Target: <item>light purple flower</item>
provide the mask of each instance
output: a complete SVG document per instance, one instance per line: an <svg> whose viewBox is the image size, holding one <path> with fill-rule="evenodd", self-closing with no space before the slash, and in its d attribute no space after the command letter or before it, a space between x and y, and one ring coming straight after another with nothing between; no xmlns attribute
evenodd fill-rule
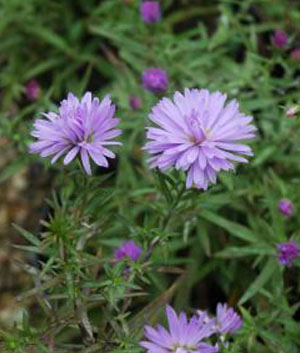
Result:
<svg viewBox="0 0 300 353"><path fill-rule="evenodd" d="M88 91L80 101L71 93L69 93L67 99L62 101L59 110L58 114L51 112L42 114L48 119L37 119L34 124L34 128L31 135L35 137L38 141L31 144L29 148L31 153L38 153L42 157L53 156L51 163L55 163L60 156L65 155L64 162L65 165L69 164L76 156L80 154L82 164L87 174L91 175L90 158L98 165L104 167L108 167L107 157L114 158L115 154L105 147L111 145L120 145L122 144L111 140L121 134L121 130L113 128L118 124L119 119L114 118L115 107L111 102L110 96L107 96L100 102L97 97L92 98L92 94Z"/></svg>
<svg viewBox="0 0 300 353"><path fill-rule="evenodd" d="M287 217L291 217L293 214L294 209L293 204L290 200L286 199L281 199L278 203L278 209L281 213L282 214Z"/></svg>
<svg viewBox="0 0 300 353"><path fill-rule="evenodd" d="M145 1L141 3L140 8L141 16L144 22L147 23L156 23L160 21L161 17L160 4L156 1Z"/></svg>
<svg viewBox="0 0 300 353"><path fill-rule="evenodd" d="M134 241L130 240L123 243L119 248L115 250L114 255L114 256L117 260L121 260L127 257L128 259L129 257L132 261L136 262L140 256L142 251L142 249L136 245Z"/></svg>
<svg viewBox="0 0 300 353"><path fill-rule="evenodd" d="M299 256L299 250L300 252L299 246L298 244L292 241L288 241L290 242L276 244L276 248L278 249L278 261L282 264L287 266L290 267L293 265L293 260Z"/></svg>
<svg viewBox="0 0 300 353"><path fill-rule="evenodd" d="M231 333L233 333L242 327L242 321L240 316L236 313L235 313L233 309L227 306L227 304L223 304L219 303L217 306L217 310L215 320L215 332L222 334Z"/></svg>
<svg viewBox="0 0 300 353"><path fill-rule="evenodd" d="M287 45L288 41L288 36L285 31L284 31L280 29L276 29L273 36L273 43L275 47L280 49L285 47Z"/></svg>
<svg viewBox="0 0 300 353"><path fill-rule="evenodd" d="M169 327L169 331L160 325L158 325L156 329L148 326L145 327L145 337L149 340L140 342L140 346L146 349L148 353L209 353L218 352L218 346L212 346L209 344L202 341L213 334L211 327L212 323L205 325L200 325L197 316L193 316L190 320L187 319L186 314L182 312L178 315L176 313L170 306L166 306L166 311Z"/></svg>
<svg viewBox="0 0 300 353"><path fill-rule="evenodd" d="M140 97L133 95L131 95L129 99L129 103L131 108L134 110L138 110L140 109L142 105L142 101Z"/></svg>
<svg viewBox="0 0 300 353"><path fill-rule="evenodd" d="M148 127L147 137L150 141L143 147L151 154L150 163L151 168L157 167L161 169L173 167L187 171L186 188L194 187L206 190L210 182L216 183L216 175L218 171L234 169L233 161L247 163L247 159L236 154L242 154L248 156L253 156L251 148L237 142L254 138L255 127L250 124L252 117L240 113L238 103L234 100L225 105L226 95L219 92L210 93L207 89L185 89L184 95L177 91L174 95L174 102L167 98L163 98L153 109L149 117L159 127Z"/></svg>
<svg viewBox="0 0 300 353"><path fill-rule="evenodd" d="M169 81L168 76L165 70L158 68L149 68L144 71L142 77L143 84L144 88L152 92L157 94L163 92L167 89Z"/></svg>
<svg viewBox="0 0 300 353"><path fill-rule="evenodd" d="M197 315L200 325L204 325L208 323L212 320L215 320L211 318L206 311L198 310L197 311Z"/></svg>
<svg viewBox="0 0 300 353"><path fill-rule="evenodd" d="M36 80L30 80L26 85L26 95L27 99L31 101L35 101L39 98L40 94L40 86Z"/></svg>

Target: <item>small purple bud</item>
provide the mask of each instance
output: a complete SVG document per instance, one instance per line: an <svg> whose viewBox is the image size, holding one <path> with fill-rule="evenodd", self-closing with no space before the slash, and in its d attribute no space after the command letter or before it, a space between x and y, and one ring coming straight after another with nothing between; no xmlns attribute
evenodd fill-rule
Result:
<svg viewBox="0 0 300 353"><path fill-rule="evenodd" d="M290 200L286 199L281 199L278 203L278 209L280 213L287 217L291 217L293 214L294 209L293 204Z"/></svg>
<svg viewBox="0 0 300 353"><path fill-rule="evenodd" d="M299 107L297 106L293 106L286 110L286 116L289 118L293 118L299 111Z"/></svg>
<svg viewBox="0 0 300 353"><path fill-rule="evenodd" d="M276 29L273 36L273 43L276 48L283 48L287 45L288 41L288 36L285 31L284 31L280 29Z"/></svg>
<svg viewBox="0 0 300 353"><path fill-rule="evenodd" d="M142 105L142 101L140 97L133 95L132 94L129 98L129 102L130 106L133 110L138 110L140 109Z"/></svg>
<svg viewBox="0 0 300 353"><path fill-rule="evenodd" d="M161 93L165 91L167 89L169 81L168 76L165 70L158 68L149 68L144 71L142 77L143 84L144 88L154 93Z"/></svg>
<svg viewBox="0 0 300 353"><path fill-rule="evenodd" d="M156 23L160 21L161 17L160 4L156 1L145 1L141 3L140 8L141 16L144 22L147 23Z"/></svg>
<svg viewBox="0 0 300 353"><path fill-rule="evenodd" d="M298 61L296 62L300 61L300 49L298 48L296 48L292 50L291 55L291 59L294 61Z"/></svg>
<svg viewBox="0 0 300 353"><path fill-rule="evenodd" d="M137 262L138 259L141 254L142 250L142 249L135 244L134 241L130 240L125 242L118 248L114 251L114 255L115 259L120 260L118 261L122 260L127 257L128 259L129 257L132 261Z"/></svg>
<svg viewBox="0 0 300 353"><path fill-rule="evenodd" d="M30 80L26 85L26 93L27 99L31 101L35 101L39 98L40 94L40 87L37 81L35 80Z"/></svg>
<svg viewBox="0 0 300 353"><path fill-rule="evenodd" d="M289 242L276 244L276 248L278 249L278 261L282 264L291 267L293 263L293 260L299 256L299 249L300 251L298 244L292 241Z"/></svg>

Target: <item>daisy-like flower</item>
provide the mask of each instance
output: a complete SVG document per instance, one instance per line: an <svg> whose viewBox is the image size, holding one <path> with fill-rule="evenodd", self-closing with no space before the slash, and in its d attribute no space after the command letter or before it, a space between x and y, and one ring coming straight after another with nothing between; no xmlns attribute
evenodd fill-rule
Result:
<svg viewBox="0 0 300 353"><path fill-rule="evenodd" d="M132 261L136 262L140 256L142 251L142 249L136 245L134 241L132 240L131 240L123 243L119 248L115 250L114 255L115 258L120 261L121 260L127 257L131 259Z"/></svg>
<svg viewBox="0 0 300 353"><path fill-rule="evenodd" d="M215 332L222 334L231 333L233 333L242 327L242 322L241 318L233 309L228 307L227 304L223 304L219 303L217 306L217 311L215 319Z"/></svg>
<svg viewBox="0 0 300 353"><path fill-rule="evenodd" d="M280 243L275 246L278 250L278 261L283 265L290 267L293 265L293 260L298 257L300 252L299 245L292 241L288 241L290 242Z"/></svg>
<svg viewBox="0 0 300 353"><path fill-rule="evenodd" d="M31 134L38 140L29 146L30 153L38 153L42 157L53 156L51 163L55 163L61 156L65 155L64 162L65 165L69 164L77 155L80 155L83 166L87 174L91 174L90 158L98 165L102 167L108 167L108 162L107 157L114 158L115 154L105 147L111 145L120 145L122 144L111 140L121 134L121 130L113 128L118 124L119 119L114 118L115 107L111 102L110 96L107 96L100 102L97 97L92 98L92 93L86 92L81 101L71 93L69 93L67 99L62 101L59 110L58 114L51 112L42 114L48 119L37 119L34 124L34 128Z"/></svg>
<svg viewBox="0 0 300 353"><path fill-rule="evenodd" d="M151 154L150 163L151 168L157 167L161 169L165 169L173 166L177 169L187 170L186 188L194 187L206 190L210 182L216 184L216 176L219 171L234 169L234 162L248 163L247 159L239 155L253 156L251 148L239 142L253 138L256 128L250 124L253 118L240 113L238 103L234 100L226 104L226 95L219 92L210 93L207 89L185 89L184 94L177 91L174 95L174 102L167 98L163 98L153 109L149 117L158 127L148 127L147 137L150 141L143 147Z"/></svg>
<svg viewBox="0 0 300 353"><path fill-rule="evenodd" d="M160 325L158 325L156 329L148 326L145 327L145 337L149 340L140 342L140 346L146 349L148 353L209 353L218 352L218 346L212 346L209 344L202 341L213 334L212 327L211 329L212 323L204 325L200 324L197 316L193 316L190 320L187 319L186 314L182 312L178 315L176 313L170 306L166 306L166 311L169 327L169 331Z"/></svg>

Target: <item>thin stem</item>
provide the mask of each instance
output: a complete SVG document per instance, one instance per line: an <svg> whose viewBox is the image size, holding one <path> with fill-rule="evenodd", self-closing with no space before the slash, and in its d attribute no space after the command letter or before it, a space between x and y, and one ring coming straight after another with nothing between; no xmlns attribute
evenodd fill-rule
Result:
<svg viewBox="0 0 300 353"><path fill-rule="evenodd" d="M177 196L173 203L169 209L168 213L164 220L162 230L164 231L168 230L170 223L171 220L177 207L181 200L183 195L186 190L186 188L184 184L177 195ZM160 240L159 238L156 238L150 246L146 254L144 261L144 263L148 261L157 245L159 244Z"/></svg>

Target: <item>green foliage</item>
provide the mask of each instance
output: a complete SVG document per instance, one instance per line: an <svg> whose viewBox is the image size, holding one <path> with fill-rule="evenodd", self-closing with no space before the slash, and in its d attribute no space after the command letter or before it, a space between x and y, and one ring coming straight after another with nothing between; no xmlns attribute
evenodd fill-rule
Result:
<svg viewBox="0 0 300 353"><path fill-rule="evenodd" d="M27 269L33 278L33 288L19 296L20 301L33 300L37 305L14 327L0 331L4 349L9 352L120 352L142 352L138 345L145 324L154 324L163 320L162 309L170 301L180 310L213 309L218 301L236 305L243 316L244 326L224 353L296 353L300 351L299 306L299 260L295 261L294 268L282 268L276 258L276 243L299 238L300 180L299 117L286 118L285 109L299 103L299 64L291 59L290 52L300 38L300 10L296 1L275 0L161 1L164 19L156 25L147 26L139 16L139 0L72 1L62 0L2 0L0 8L1 95L0 138L8 140L17 157L0 172L0 184L4 182L20 169L38 162L50 169L48 162L27 154L32 122L43 111L57 109L56 105L70 91L81 96L88 89L100 97L109 92L117 104L124 146L118 152L118 165L107 174L97 173L87 179L75 162L63 170L58 162L55 168L55 192L48 196L48 214L41 222L40 232L30 232L15 224L26 243L14 247L26 251L36 259L36 265L28 265ZM196 87L222 91L239 100L244 112L253 115L258 129L257 137L253 143L254 157L248 165L237 167L236 173L221 173L218 184L207 191L185 190L185 175L175 171L164 173L149 169L142 149L148 112L159 98L142 89L141 74L147 67L163 67L169 72L170 80L167 96L186 87ZM129 259L116 262L113 256L114 249L127 239L133 239L144 251L137 263ZM272 30L283 27L290 35L289 47L283 50L276 50L271 43ZM278 211L277 204L282 197L293 200L296 215L287 221ZM30 102L25 97L26 83L32 79L38 80L42 91L38 101ZM132 111L128 103L130 93L142 97L143 103L141 110Z"/></svg>

